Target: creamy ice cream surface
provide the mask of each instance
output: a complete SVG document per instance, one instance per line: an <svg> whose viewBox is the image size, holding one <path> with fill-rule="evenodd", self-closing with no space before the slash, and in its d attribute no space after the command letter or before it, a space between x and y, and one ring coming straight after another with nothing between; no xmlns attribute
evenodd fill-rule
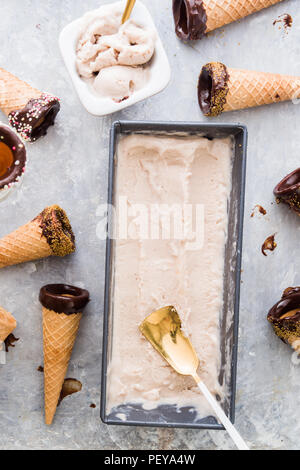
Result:
<svg viewBox="0 0 300 470"><path fill-rule="evenodd" d="M121 24L123 9L119 3L102 6L98 9L88 13L83 17L82 26L77 45L76 56L77 71L82 78L90 81L95 92L100 95L119 101L126 99L143 85L147 82L148 75L143 70L149 68L149 64L155 50L156 33L150 29L138 24L133 20L128 20L125 24ZM122 87L123 92L119 95ZM130 71L132 75L129 80ZM110 82L109 88L106 86Z"/></svg>
<svg viewBox="0 0 300 470"><path fill-rule="evenodd" d="M200 360L199 374L212 393L224 397L227 392L219 383L218 379L221 365L220 340L220 319L223 303L223 288L224 256L228 221L227 206L231 188L232 156L232 143L230 138L209 140L199 136L173 137L136 134L122 137L118 145L115 202L117 209L116 238L114 250L114 278L112 296L112 324L111 353L108 376L108 412L119 405L127 403L137 403L150 410L164 403L179 406L194 406L201 418L213 413L191 378L180 376L172 370L141 334L138 327L147 315L159 308L169 305L175 306L183 322L183 329L192 341ZM175 218L169 233L165 217L171 206L177 210L191 208L199 217L196 224L199 230L204 227L203 237L199 236L195 245L191 244L192 237L175 237ZM184 225L189 226L189 219L184 215ZM161 212L162 218L156 219L157 209ZM190 225L196 225L194 218ZM127 223L124 219L126 213Z"/></svg>

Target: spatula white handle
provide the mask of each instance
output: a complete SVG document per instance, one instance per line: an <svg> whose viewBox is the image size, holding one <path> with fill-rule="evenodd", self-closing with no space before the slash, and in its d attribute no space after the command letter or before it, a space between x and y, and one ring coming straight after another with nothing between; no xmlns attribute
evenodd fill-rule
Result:
<svg viewBox="0 0 300 470"><path fill-rule="evenodd" d="M201 381L197 374L194 378L199 388L206 399L211 406L217 416L229 434L239 450L250 450L246 444L243 439L237 431L220 406L216 400L207 388L205 384Z"/></svg>

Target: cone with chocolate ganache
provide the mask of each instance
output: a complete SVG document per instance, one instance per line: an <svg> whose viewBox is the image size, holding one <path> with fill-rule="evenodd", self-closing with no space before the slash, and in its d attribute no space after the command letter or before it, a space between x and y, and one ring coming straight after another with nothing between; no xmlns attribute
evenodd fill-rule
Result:
<svg viewBox="0 0 300 470"><path fill-rule="evenodd" d="M1 307L0 308L0 349L1 351L2 344L13 331L16 327L17 323L15 319L11 314Z"/></svg>
<svg viewBox="0 0 300 470"><path fill-rule="evenodd" d="M270 310L267 317L268 321L272 324L275 334L284 342L289 345L295 350L300 353L300 287L288 287L283 293L281 300L274 305Z"/></svg>
<svg viewBox="0 0 300 470"><path fill-rule="evenodd" d="M227 68L224 64L217 62L211 62L202 67L198 83L198 97L200 108L205 116L217 116L224 112L254 107L274 103L291 100L297 100L300 96L300 77L261 72L252 71Z"/></svg>
<svg viewBox="0 0 300 470"><path fill-rule="evenodd" d="M32 87L9 72L0 67L0 108L7 116L10 124L20 135L24 140L33 142L47 133L49 126L53 125L56 117L60 109L60 103L58 98L50 94L41 92L41 91Z"/></svg>
<svg viewBox="0 0 300 470"><path fill-rule="evenodd" d="M284 178L278 183L274 189L274 194L276 198L276 201L278 204L282 202L286 204L300 217L300 168L298 168Z"/></svg>
<svg viewBox="0 0 300 470"><path fill-rule="evenodd" d="M26 151L25 146L15 132L7 125L0 123L0 200L5 198L8 194L20 184L22 180L26 165Z"/></svg>
<svg viewBox="0 0 300 470"><path fill-rule="evenodd" d="M183 40L195 40L200 39L210 32L225 25L236 21L251 14L278 3L283 0L173 0L173 13L176 33L179 38Z"/></svg>
<svg viewBox="0 0 300 470"><path fill-rule="evenodd" d="M68 218L64 210L55 205L46 208L33 220L10 234L0 239L0 268L21 263L35 260L51 256L58 256L62 257L75 251L75 238Z"/></svg>
<svg viewBox="0 0 300 470"><path fill-rule="evenodd" d="M51 425L55 414L63 384L77 334L83 310L89 301L89 291L72 286L61 284L53 284L45 286L41 289L39 298L43 308L43 330L44 352L44 382L45 404L45 421L47 425Z"/></svg>

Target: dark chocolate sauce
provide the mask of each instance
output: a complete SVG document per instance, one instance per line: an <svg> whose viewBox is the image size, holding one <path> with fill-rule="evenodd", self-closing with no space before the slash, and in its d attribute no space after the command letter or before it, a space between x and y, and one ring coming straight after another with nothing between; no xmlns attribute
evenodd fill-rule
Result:
<svg viewBox="0 0 300 470"><path fill-rule="evenodd" d="M11 186L12 184L17 183L25 171L26 159L26 150L24 145L15 132L11 130L8 126L0 125L0 189Z"/></svg>
<svg viewBox="0 0 300 470"><path fill-rule="evenodd" d="M205 35L207 27L207 17L205 8L203 4L203 0L173 0L173 13L175 25L175 30L178 37L183 40L195 40L200 39Z"/></svg>
<svg viewBox="0 0 300 470"><path fill-rule="evenodd" d="M5 342L5 348L6 352L8 352L10 347L15 347L15 342L19 341L20 338L16 338L13 334L11 334L5 339L4 344Z"/></svg>
<svg viewBox="0 0 300 470"><path fill-rule="evenodd" d="M85 307L89 301L89 291L76 287L64 284L50 284L52 285L47 285L41 288L39 298L40 301L44 307L57 313L63 313L67 315L81 312Z"/></svg>
<svg viewBox="0 0 300 470"><path fill-rule="evenodd" d="M53 125L56 117L60 109L60 104L59 99L49 94L43 93L39 99L31 99L23 109L14 111L9 114L8 118L11 126L14 127L24 140L33 142L42 136L46 135L49 127Z"/></svg>

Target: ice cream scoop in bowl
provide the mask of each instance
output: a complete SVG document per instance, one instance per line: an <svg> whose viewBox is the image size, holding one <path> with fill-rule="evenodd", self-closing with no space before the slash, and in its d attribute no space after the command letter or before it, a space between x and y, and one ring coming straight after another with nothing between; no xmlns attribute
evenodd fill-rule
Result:
<svg viewBox="0 0 300 470"><path fill-rule="evenodd" d="M121 110L161 92L170 82L171 71L168 58L158 32L151 15L146 6L141 1L136 1L132 11L132 5L127 5L126 0L101 5L98 9L87 12L80 18L67 25L61 33L59 42L62 55L74 86L83 105L89 113L98 116L104 116ZM122 17L131 15L129 20L122 24ZM128 71L132 72L130 78Z"/></svg>
<svg viewBox="0 0 300 470"><path fill-rule="evenodd" d="M176 309L172 306L166 306L152 313L144 320L140 326L140 330L145 337L152 345L179 374L193 377L202 393L229 434L235 443L239 450L250 450L246 444L224 412L220 406L200 378L197 372L199 364L199 359L190 341L184 334L181 328L181 321Z"/></svg>

